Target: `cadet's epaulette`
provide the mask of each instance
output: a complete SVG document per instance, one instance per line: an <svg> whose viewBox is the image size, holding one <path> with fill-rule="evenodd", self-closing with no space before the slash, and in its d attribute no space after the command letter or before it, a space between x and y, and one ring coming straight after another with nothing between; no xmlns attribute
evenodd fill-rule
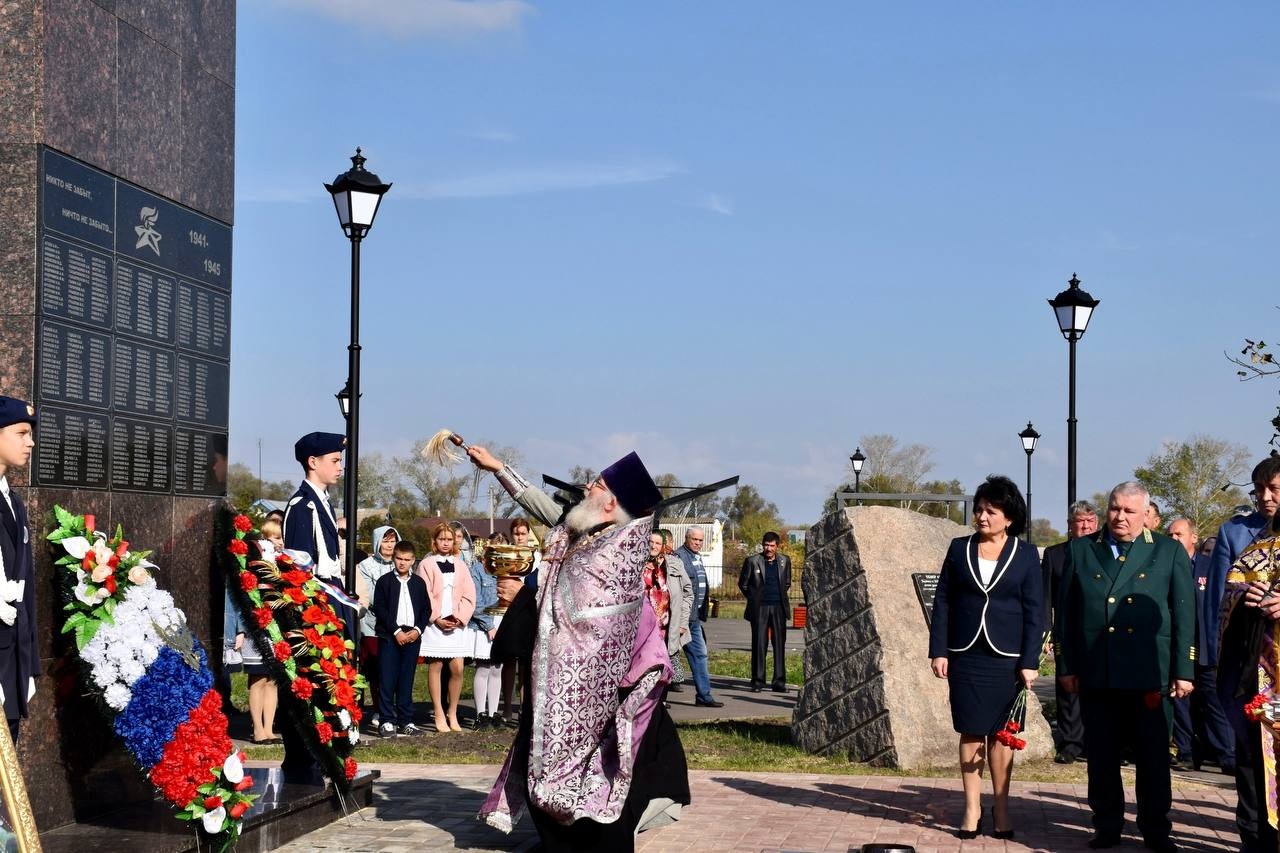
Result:
<svg viewBox="0 0 1280 853"><path fill-rule="evenodd" d="M1193 662L1197 660L1197 650L1194 645L1189 647L1189 659Z"/></svg>
<svg viewBox="0 0 1280 853"><path fill-rule="evenodd" d="M1144 541L1148 544L1153 544L1154 541L1152 533L1150 530L1144 527L1143 531Z"/></svg>
<svg viewBox="0 0 1280 853"><path fill-rule="evenodd" d="M296 495L291 499L287 505L291 507L300 501L304 500L304 497L301 495Z"/></svg>

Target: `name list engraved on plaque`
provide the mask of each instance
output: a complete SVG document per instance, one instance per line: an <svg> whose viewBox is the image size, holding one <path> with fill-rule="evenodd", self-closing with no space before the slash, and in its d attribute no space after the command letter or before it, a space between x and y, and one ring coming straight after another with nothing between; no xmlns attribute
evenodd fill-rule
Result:
<svg viewBox="0 0 1280 853"><path fill-rule="evenodd" d="M178 330L177 342L179 347L202 354L228 359L230 352L230 301L227 296L180 280L178 284L177 326Z"/></svg>
<svg viewBox="0 0 1280 853"><path fill-rule="evenodd" d="M110 422L107 414L64 409L48 406L39 411L33 469L42 485L100 488L105 489L108 485L108 441Z"/></svg>
<svg viewBox="0 0 1280 853"><path fill-rule="evenodd" d="M40 400L70 403L105 409L111 405L109 379L111 340L109 335L52 322L44 322L41 327L39 339L41 358L37 387Z"/></svg>
<svg viewBox="0 0 1280 853"><path fill-rule="evenodd" d="M151 341L172 343L175 337L174 314L177 281L172 275L123 261L118 261L115 279L115 330Z"/></svg>
<svg viewBox="0 0 1280 853"><path fill-rule="evenodd" d="M46 316L55 316L84 323L101 328L108 328L111 308L111 273L113 261L109 255L46 234L41 245L41 312Z"/></svg>
<svg viewBox="0 0 1280 853"><path fill-rule="evenodd" d="M113 364L114 384L113 389L115 411L156 417L171 420L174 413L175 352L147 346L121 339L115 342Z"/></svg>
<svg viewBox="0 0 1280 853"><path fill-rule="evenodd" d="M112 421L111 459L111 485L113 489L156 492L169 492L172 488L172 426L164 423L158 424L118 417Z"/></svg>
<svg viewBox="0 0 1280 853"><path fill-rule="evenodd" d="M225 434L214 433L177 426L174 431L174 451L173 484L174 491L181 494L216 496L224 494L225 486L214 477L215 449L219 439L225 446Z"/></svg>
<svg viewBox="0 0 1280 853"><path fill-rule="evenodd" d="M40 220L35 239L38 250L37 345L33 401L42 414L30 478L37 485L212 496L225 494L225 452L229 402L231 227L51 149L40 146Z"/></svg>

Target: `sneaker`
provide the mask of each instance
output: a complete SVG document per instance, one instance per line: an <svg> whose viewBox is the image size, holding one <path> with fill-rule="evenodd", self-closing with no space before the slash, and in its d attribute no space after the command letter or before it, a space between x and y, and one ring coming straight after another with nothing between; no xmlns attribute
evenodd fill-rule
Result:
<svg viewBox="0 0 1280 853"><path fill-rule="evenodd" d="M403 726L399 729L399 735L409 737L416 736L424 733L424 730L418 727L415 724L411 723Z"/></svg>
<svg viewBox="0 0 1280 853"><path fill-rule="evenodd" d="M394 737L396 734L396 726L392 723L388 722L379 726L379 733L381 737Z"/></svg>
<svg viewBox="0 0 1280 853"><path fill-rule="evenodd" d="M381 723L380 714L374 713L371 717L369 723L370 727L375 731L381 729Z"/></svg>

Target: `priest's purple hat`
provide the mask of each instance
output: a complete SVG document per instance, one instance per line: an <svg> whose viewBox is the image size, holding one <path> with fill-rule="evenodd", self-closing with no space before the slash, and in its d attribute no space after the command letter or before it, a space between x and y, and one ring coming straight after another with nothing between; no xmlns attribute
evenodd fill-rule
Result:
<svg viewBox="0 0 1280 853"><path fill-rule="evenodd" d="M617 499L621 507L635 519L651 514L661 499L661 493L637 453L633 451L606 468L600 473L600 478Z"/></svg>

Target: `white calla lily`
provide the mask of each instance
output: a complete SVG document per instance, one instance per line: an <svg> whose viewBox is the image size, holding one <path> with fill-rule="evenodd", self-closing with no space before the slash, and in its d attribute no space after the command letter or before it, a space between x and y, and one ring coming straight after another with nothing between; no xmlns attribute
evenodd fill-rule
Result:
<svg viewBox="0 0 1280 853"><path fill-rule="evenodd" d="M76 536L61 540L62 547L73 557L78 560L82 560L88 552L91 546L90 541L84 537L80 536Z"/></svg>
<svg viewBox="0 0 1280 853"><path fill-rule="evenodd" d="M222 767L224 779L232 785L238 784L244 777L244 770L238 752L232 752L224 762Z"/></svg>
<svg viewBox="0 0 1280 853"><path fill-rule="evenodd" d="M218 834L221 830L226 818L226 810L224 806L219 807L205 813L201 818L203 827L208 834Z"/></svg>

